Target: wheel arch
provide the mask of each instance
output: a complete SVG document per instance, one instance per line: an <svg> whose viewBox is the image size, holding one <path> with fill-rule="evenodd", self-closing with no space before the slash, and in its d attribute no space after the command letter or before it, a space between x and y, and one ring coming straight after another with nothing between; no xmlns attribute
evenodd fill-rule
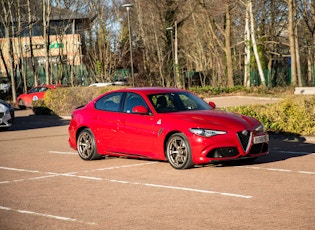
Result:
<svg viewBox="0 0 315 230"><path fill-rule="evenodd" d="M178 130L173 130L169 132L168 132L165 137L164 139L163 146L164 156L167 160L166 149L167 142L172 135L176 133L181 133L185 135L186 136L184 133Z"/></svg>
<svg viewBox="0 0 315 230"><path fill-rule="evenodd" d="M91 130L89 127L85 126L81 126L81 127L77 129L75 136L76 143L78 138L78 137L81 131L85 129L87 129ZM92 130L91 132L93 133Z"/></svg>

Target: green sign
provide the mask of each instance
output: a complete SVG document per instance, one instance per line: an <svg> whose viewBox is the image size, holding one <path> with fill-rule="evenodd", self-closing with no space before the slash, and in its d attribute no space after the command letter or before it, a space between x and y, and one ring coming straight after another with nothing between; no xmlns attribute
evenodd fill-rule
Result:
<svg viewBox="0 0 315 230"><path fill-rule="evenodd" d="M51 49L56 48L64 48L64 44L62 43L54 43L50 44L49 48Z"/></svg>

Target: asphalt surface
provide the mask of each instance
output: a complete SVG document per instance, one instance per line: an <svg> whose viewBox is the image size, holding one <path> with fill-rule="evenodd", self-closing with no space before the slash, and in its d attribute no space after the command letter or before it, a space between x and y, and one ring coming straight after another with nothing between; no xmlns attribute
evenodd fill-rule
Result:
<svg viewBox="0 0 315 230"><path fill-rule="evenodd" d="M270 146L270 154L260 158L252 164L236 162L219 166L210 165L186 170L175 170L166 162L128 159L124 158L108 158L97 161L82 161L67 143L68 134L67 130L69 120L50 116L36 116L29 110L16 112L15 125L8 131L0 132L0 229L243 229L315 229L315 139L312 137L271 135ZM219 107L229 103L242 103L265 103L266 99L230 97L212 99Z"/></svg>

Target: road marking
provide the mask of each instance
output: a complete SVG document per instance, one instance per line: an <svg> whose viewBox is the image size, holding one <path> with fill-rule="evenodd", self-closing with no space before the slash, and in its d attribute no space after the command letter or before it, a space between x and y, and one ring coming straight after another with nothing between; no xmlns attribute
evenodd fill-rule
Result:
<svg viewBox="0 0 315 230"><path fill-rule="evenodd" d="M35 170L20 169L8 167L1 167L0 165L0 169L10 170L15 171L28 172L35 173L39 173L39 171Z"/></svg>
<svg viewBox="0 0 315 230"><path fill-rule="evenodd" d="M294 172L302 174L306 174L313 175L315 174L315 172L307 171L295 171L286 169L272 168L266 168L254 166L235 166L237 167L250 169L259 170L275 171L280 172Z"/></svg>
<svg viewBox="0 0 315 230"><path fill-rule="evenodd" d="M60 216L48 214L39 213L31 211L25 210L16 210L8 207L0 206L0 210L12 211L24 214L27 214L37 216L45 217L54 219L59 220L71 222L76 222L83 223L89 225L98 225L94 222L87 222L80 220L75 219L73 218Z"/></svg>
<svg viewBox="0 0 315 230"><path fill-rule="evenodd" d="M71 155L77 155L77 152L69 152L55 151L47 151L50 153L60 154Z"/></svg>
<svg viewBox="0 0 315 230"><path fill-rule="evenodd" d="M298 171L299 173L306 174L311 174L315 175L315 172L303 171Z"/></svg>
<svg viewBox="0 0 315 230"><path fill-rule="evenodd" d="M153 164L159 163L155 161L154 162L142 163L135 164L131 164L119 166L114 166L105 168L101 168L93 170L88 170L83 172L85 172L101 171L108 170L116 169L125 168L132 167L141 166Z"/></svg>
<svg viewBox="0 0 315 230"><path fill-rule="evenodd" d="M265 168L266 170L273 171L286 172L292 172L292 170L283 169L273 168Z"/></svg>
<svg viewBox="0 0 315 230"><path fill-rule="evenodd" d="M58 176L73 177L90 180L105 181L116 183L125 184L129 184L136 185L153 187L178 190L189 191L198 193L217 194L225 196L230 196L242 198L246 198L248 199L253 197L251 196L238 194L222 192L213 191L200 189L196 189L187 187L182 187L166 185L155 184L149 183L133 182L122 180L108 179L99 177L95 177L85 176L75 175L79 172L62 173L46 172L32 171L32 172L49 174L50 175L43 176L24 179L18 180L13 180L12 182L19 182L27 180L32 180L45 178ZM29 172L31 170L19 169L3 167L0 167L0 168L4 169L20 171L25 171ZM151 163L135 164L129 166L137 166L156 163L158 162L149 162ZM2 181L4 182L0 182L0 184L9 183L11 183L7 181ZM117 166L120 168L125 167L129 167L125 165L126 166Z"/></svg>
<svg viewBox="0 0 315 230"><path fill-rule="evenodd" d="M168 189L181 190L195 192L200 193L215 194L219 194L225 196L230 196L242 198L246 198L247 199L252 198L252 196L243 195L231 193L220 192L207 190L199 189L190 188L186 187L170 186L154 184L148 184L146 183L142 185L153 187L164 188Z"/></svg>

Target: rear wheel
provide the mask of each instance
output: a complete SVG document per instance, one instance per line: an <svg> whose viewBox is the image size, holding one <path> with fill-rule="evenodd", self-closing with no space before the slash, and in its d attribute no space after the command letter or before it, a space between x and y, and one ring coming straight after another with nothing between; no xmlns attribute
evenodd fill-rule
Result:
<svg viewBox="0 0 315 230"><path fill-rule="evenodd" d="M193 167L193 163L192 158L190 145L185 135L184 135L180 133L174 133L168 140L166 146L166 156L169 162L173 168L178 169L187 169Z"/></svg>
<svg viewBox="0 0 315 230"><path fill-rule="evenodd" d="M84 160L97 160L101 158L102 156L97 153L97 152L94 135L92 133L90 129L83 129L79 134L77 140L77 150L80 157Z"/></svg>

